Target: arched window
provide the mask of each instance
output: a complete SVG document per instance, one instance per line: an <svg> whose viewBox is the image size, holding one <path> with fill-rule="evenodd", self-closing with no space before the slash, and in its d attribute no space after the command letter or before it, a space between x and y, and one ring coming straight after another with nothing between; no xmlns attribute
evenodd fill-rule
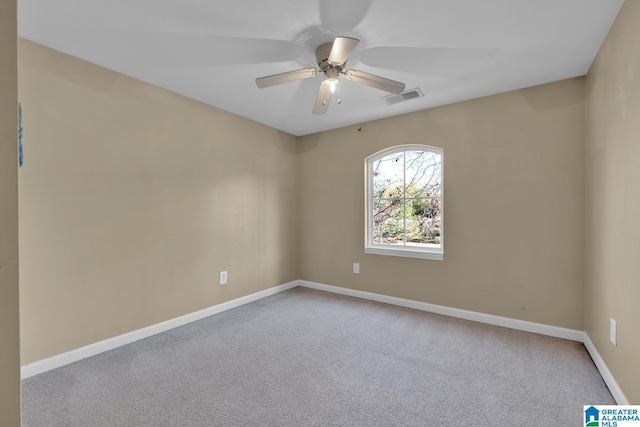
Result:
<svg viewBox="0 0 640 427"><path fill-rule="evenodd" d="M393 147L375 154L366 159L366 232L365 253L443 260L443 149L421 145L406 145Z"/></svg>

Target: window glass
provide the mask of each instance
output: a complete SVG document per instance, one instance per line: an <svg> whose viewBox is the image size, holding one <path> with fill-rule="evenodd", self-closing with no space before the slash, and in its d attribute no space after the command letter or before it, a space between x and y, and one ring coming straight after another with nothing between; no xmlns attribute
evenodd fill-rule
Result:
<svg viewBox="0 0 640 427"><path fill-rule="evenodd" d="M443 247L443 219L442 150L426 146L402 146L381 152L367 159L367 234L365 252L372 253L438 259L442 259Z"/></svg>

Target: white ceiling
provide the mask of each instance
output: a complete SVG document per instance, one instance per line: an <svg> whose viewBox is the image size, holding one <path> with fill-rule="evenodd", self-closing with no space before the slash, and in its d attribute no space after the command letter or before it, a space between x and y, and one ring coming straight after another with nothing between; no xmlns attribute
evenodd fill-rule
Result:
<svg viewBox="0 0 640 427"><path fill-rule="evenodd" d="M302 135L586 74L624 0L243 0L226 1L204 0L19 0L19 36L296 135ZM327 113L320 117L311 113L322 76L258 90L255 77L315 66L315 48L339 35L351 36L362 40L345 66L407 83L406 89L419 87L426 96L389 106L381 98L388 93L343 79L340 84L340 106L334 97Z"/></svg>

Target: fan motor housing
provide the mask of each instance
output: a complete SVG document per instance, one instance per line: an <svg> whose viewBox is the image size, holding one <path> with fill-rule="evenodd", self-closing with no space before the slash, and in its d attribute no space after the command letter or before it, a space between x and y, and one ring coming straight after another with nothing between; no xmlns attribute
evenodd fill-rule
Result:
<svg viewBox="0 0 640 427"><path fill-rule="evenodd" d="M328 58L333 46L333 42L330 42L323 44L318 47L315 52L318 65L319 69L323 72L326 72L327 69L335 68L340 72L342 68L341 66L337 66L329 64Z"/></svg>

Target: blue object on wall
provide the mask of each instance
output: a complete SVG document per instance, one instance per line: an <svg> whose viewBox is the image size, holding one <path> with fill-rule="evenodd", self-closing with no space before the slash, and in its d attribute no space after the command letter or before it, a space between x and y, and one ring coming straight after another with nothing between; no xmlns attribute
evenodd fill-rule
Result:
<svg viewBox="0 0 640 427"><path fill-rule="evenodd" d="M22 110L21 105L19 102L18 109L18 160L19 166L20 168L23 164L23 144L22 139L23 135L22 116Z"/></svg>

